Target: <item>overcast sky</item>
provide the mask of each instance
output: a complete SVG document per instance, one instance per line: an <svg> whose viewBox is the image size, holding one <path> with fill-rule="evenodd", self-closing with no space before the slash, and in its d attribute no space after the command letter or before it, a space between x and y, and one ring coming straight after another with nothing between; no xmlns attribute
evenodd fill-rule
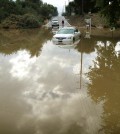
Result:
<svg viewBox="0 0 120 134"><path fill-rule="evenodd" d="M60 13L64 11L65 9L65 3L67 6L68 2L69 1L74 1L72 0L59 0L61 1L55 0L42 0L42 1L52 5L58 8L58 12Z"/></svg>

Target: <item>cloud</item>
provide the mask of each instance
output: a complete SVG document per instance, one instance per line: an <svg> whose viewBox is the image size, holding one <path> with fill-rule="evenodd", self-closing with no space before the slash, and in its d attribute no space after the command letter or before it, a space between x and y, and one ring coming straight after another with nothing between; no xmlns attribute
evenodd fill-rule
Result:
<svg viewBox="0 0 120 134"><path fill-rule="evenodd" d="M65 11L65 5L69 4L68 3L68 0L63 0L59 1L55 0L43 0L43 2L45 2L54 6L58 8L58 12L60 13L64 11ZM69 0L72 1L74 0Z"/></svg>

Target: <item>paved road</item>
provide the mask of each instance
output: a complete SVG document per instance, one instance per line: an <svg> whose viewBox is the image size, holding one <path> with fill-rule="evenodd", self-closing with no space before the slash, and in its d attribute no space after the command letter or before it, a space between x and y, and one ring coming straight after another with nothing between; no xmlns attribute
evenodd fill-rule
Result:
<svg viewBox="0 0 120 134"><path fill-rule="evenodd" d="M59 26L62 27L62 20L64 20L64 25L67 26L72 26L68 23L67 18L66 20L64 16L56 16L58 17L54 17L52 18L57 18L59 22ZM51 27L51 21L49 21L48 24L46 24L47 27Z"/></svg>

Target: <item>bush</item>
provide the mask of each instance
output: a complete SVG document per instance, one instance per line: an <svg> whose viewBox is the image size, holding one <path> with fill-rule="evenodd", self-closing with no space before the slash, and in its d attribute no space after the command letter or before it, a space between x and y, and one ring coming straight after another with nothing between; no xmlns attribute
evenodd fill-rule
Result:
<svg viewBox="0 0 120 134"><path fill-rule="evenodd" d="M17 23L20 21L21 17L20 15L10 15L9 17L5 19L2 23L2 27L5 28L17 28Z"/></svg>
<svg viewBox="0 0 120 134"><path fill-rule="evenodd" d="M41 26L41 24L37 17L34 15L30 14L26 14L22 16L22 18L18 23L18 27L25 28L36 28Z"/></svg>
<svg viewBox="0 0 120 134"><path fill-rule="evenodd" d="M6 29L11 28L36 28L40 27L42 23L42 19L40 19L40 18L35 16L35 15L30 14L26 14L22 16L20 15L11 15L2 22L2 27L4 28L8 28Z"/></svg>

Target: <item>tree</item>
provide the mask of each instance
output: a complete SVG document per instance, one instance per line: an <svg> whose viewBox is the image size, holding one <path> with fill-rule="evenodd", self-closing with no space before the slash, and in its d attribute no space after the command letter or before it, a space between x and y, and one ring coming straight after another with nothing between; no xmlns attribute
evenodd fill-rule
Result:
<svg viewBox="0 0 120 134"><path fill-rule="evenodd" d="M79 14L80 15L86 13L87 13L93 9L94 7L94 3L96 2L89 0L75 0L71 2L70 1L67 7L66 8L67 13L70 14L72 14L70 13L74 11L76 13L74 14Z"/></svg>
<svg viewBox="0 0 120 134"><path fill-rule="evenodd" d="M118 19L119 21L120 11L120 0L95 0L96 2L96 7L100 8L101 14L106 17L108 21L110 26L116 26L117 24Z"/></svg>
<svg viewBox="0 0 120 134"><path fill-rule="evenodd" d="M76 12L76 8L75 3L73 0L71 3L70 1L68 6L66 6L66 11L68 15L71 15L72 12Z"/></svg>
<svg viewBox="0 0 120 134"><path fill-rule="evenodd" d="M27 2L35 3L40 4L43 2L40 0L24 0Z"/></svg>
<svg viewBox="0 0 120 134"><path fill-rule="evenodd" d="M44 22L44 19L50 18L52 16L57 16L58 14L57 8L52 5L45 3L44 3L40 0L15 0L17 1L9 0L0 0L0 22L1 22L6 19L7 24L11 24L10 20L9 19L10 18L12 18L8 16L14 15L18 15L18 17L14 17L17 18L16 23L19 19L18 20L19 16L21 18L21 14L22 15L24 19L24 17L26 14L30 14L29 16L29 20L31 23L34 19L35 20L34 22L40 21L41 24L41 21ZM5 18L9 18L7 19ZM32 27L32 24L31 25Z"/></svg>
<svg viewBox="0 0 120 134"><path fill-rule="evenodd" d="M107 41L104 45L104 47L102 46L97 46L97 56L95 61L94 62L94 66L92 66L91 65L90 70L87 75L90 81L88 84L89 92L89 93L96 102L100 101L105 100L104 107L104 116L103 114L105 125L105 133L107 134L112 133L110 134L115 134L119 133L119 125L118 127L120 116L120 107L119 109L120 101L119 102L120 92L120 56L117 57L115 52L114 49L115 44L109 42L109 45L106 44L108 44Z"/></svg>
<svg viewBox="0 0 120 134"><path fill-rule="evenodd" d="M53 16L57 16L58 14L57 8L49 4L45 3L41 6L40 12L43 17L48 18L52 15Z"/></svg>

